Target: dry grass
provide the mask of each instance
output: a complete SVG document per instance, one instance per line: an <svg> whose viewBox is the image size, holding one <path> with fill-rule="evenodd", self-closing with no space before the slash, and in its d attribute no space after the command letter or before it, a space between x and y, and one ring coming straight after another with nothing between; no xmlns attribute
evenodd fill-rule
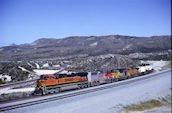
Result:
<svg viewBox="0 0 172 113"><path fill-rule="evenodd" d="M160 71L171 68L171 66L172 62L170 60L166 65L161 68Z"/></svg>
<svg viewBox="0 0 172 113"><path fill-rule="evenodd" d="M151 109L157 107L161 107L163 104L158 100L156 100L152 99L154 100L150 100L148 101L142 102L139 104L133 104L125 107L123 108L127 111L142 111L147 109Z"/></svg>
<svg viewBox="0 0 172 113"><path fill-rule="evenodd" d="M168 94L167 96L159 98L158 100L153 99L148 101L141 102L138 104L134 104L126 106L124 106L122 111L120 112L123 113L144 113L145 111L149 111L157 109L170 108L171 108L171 103L172 105L171 101L172 99L171 94Z"/></svg>

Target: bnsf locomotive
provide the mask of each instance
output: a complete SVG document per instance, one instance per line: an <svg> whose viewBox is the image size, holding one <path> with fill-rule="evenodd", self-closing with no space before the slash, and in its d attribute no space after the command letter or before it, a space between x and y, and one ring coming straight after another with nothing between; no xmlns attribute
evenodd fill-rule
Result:
<svg viewBox="0 0 172 113"><path fill-rule="evenodd" d="M51 74L41 75L39 80L37 80L36 88L35 89L34 94L40 94L44 95L50 93L60 92L62 87L66 87L74 85L77 85L79 89L80 88L83 88L100 85L105 83L109 83L121 80L125 80L126 79L131 78L149 73L153 71L152 66L148 64L143 64L135 68L116 69L115 69L105 72L107 73L95 72L84 72L80 73L64 74Z"/></svg>
<svg viewBox="0 0 172 113"><path fill-rule="evenodd" d="M36 95L37 94L41 93L40 94L44 95L48 93L56 92L60 92L61 87L63 87L73 85L78 85L80 87L86 87L87 83L88 85L87 73L74 73L76 74L72 73L74 74L55 74L41 75L39 80L37 80L37 85L35 91Z"/></svg>

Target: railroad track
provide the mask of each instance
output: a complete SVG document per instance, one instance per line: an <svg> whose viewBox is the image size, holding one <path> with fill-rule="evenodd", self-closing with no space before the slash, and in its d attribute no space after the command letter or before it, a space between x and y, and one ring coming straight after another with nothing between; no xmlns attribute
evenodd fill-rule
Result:
<svg viewBox="0 0 172 113"><path fill-rule="evenodd" d="M10 87L14 88L15 87L20 87L21 85L24 86L31 85L35 83L39 78L35 78L35 79L23 81L16 82L14 83L4 84L0 85L0 88L5 88ZM61 68L58 72L59 73L60 73L65 70L67 66L65 66Z"/></svg>
<svg viewBox="0 0 172 113"><path fill-rule="evenodd" d="M97 87L96 87L92 89L88 89L83 91L73 92L75 93L66 94L54 97L52 97L44 99L37 100L35 101L27 102L19 104L13 105L2 107L0 107L0 112L7 111L19 108L30 106L39 104L53 101L58 100L64 99L67 98L76 96L85 94L98 91L111 88L120 86L124 85L138 81L139 81L151 78L159 75L163 73L166 73L172 70L166 70L168 71L164 71L159 73L149 75L145 75L141 77L139 77L125 81L119 82L120 83L116 82L116 84L111 84L107 86Z"/></svg>
<svg viewBox="0 0 172 113"><path fill-rule="evenodd" d="M6 84L0 85L0 88L15 87L18 87L22 85L22 86L34 84L35 81L36 83L37 79L31 79L33 80L22 81L14 83Z"/></svg>

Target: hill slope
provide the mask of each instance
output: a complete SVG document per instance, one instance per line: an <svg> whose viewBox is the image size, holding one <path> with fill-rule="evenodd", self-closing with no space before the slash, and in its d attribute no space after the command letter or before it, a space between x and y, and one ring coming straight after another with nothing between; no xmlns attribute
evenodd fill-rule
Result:
<svg viewBox="0 0 172 113"><path fill-rule="evenodd" d="M168 59L170 58L171 50L171 37L169 36L164 36L142 37L136 37L126 36L114 35L110 35L108 36L87 36L77 37L79 36L65 38L63 39L52 39L45 38L39 39L30 44L15 45L11 46L1 47L0 50L0 60L2 61L7 60L5 61L13 60L11 61L18 60L37 60L50 59L59 57L63 57L77 55L91 56L95 56L109 54L131 55L136 53L153 54L159 55L165 57L161 59Z"/></svg>

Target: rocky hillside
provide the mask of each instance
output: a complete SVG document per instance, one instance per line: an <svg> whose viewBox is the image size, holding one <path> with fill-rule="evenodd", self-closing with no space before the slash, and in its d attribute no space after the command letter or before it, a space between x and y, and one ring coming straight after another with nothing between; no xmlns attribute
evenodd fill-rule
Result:
<svg viewBox="0 0 172 113"><path fill-rule="evenodd" d="M105 71L117 68L133 67L137 66L140 62L140 60L170 60L171 56L171 36L164 36L142 37L134 37L115 35L111 35L109 36L98 36L76 37L70 37L62 39L48 39L44 38L37 40L30 44L14 45L3 47L0 48L0 82L4 82L4 78L7 76L11 77L12 82L24 80L32 78L37 75L36 74L33 69L39 69L44 70L46 69L61 70L65 72L72 72L95 71L101 71L105 72Z"/></svg>
<svg viewBox="0 0 172 113"><path fill-rule="evenodd" d="M136 37L126 36L114 35L110 35L108 36L94 36L70 37L62 39L49 39L45 38L39 39L30 44L15 45L11 46L1 47L0 50L0 60L3 61L21 61L39 60L56 59L62 57L68 57L77 55L84 56L96 56L110 54L128 55L130 58L139 59L161 59L168 60L170 59L171 51L171 37L169 36L164 36L142 37Z"/></svg>
<svg viewBox="0 0 172 113"><path fill-rule="evenodd" d="M67 66L66 70L73 72L79 72L84 71L82 72L89 71L98 71L107 72L105 71L117 68L136 67L140 62L136 60L137 61L134 61L129 58L122 55L110 54L106 55L94 56L87 57L73 58L73 59L69 61L71 62L67 64Z"/></svg>

